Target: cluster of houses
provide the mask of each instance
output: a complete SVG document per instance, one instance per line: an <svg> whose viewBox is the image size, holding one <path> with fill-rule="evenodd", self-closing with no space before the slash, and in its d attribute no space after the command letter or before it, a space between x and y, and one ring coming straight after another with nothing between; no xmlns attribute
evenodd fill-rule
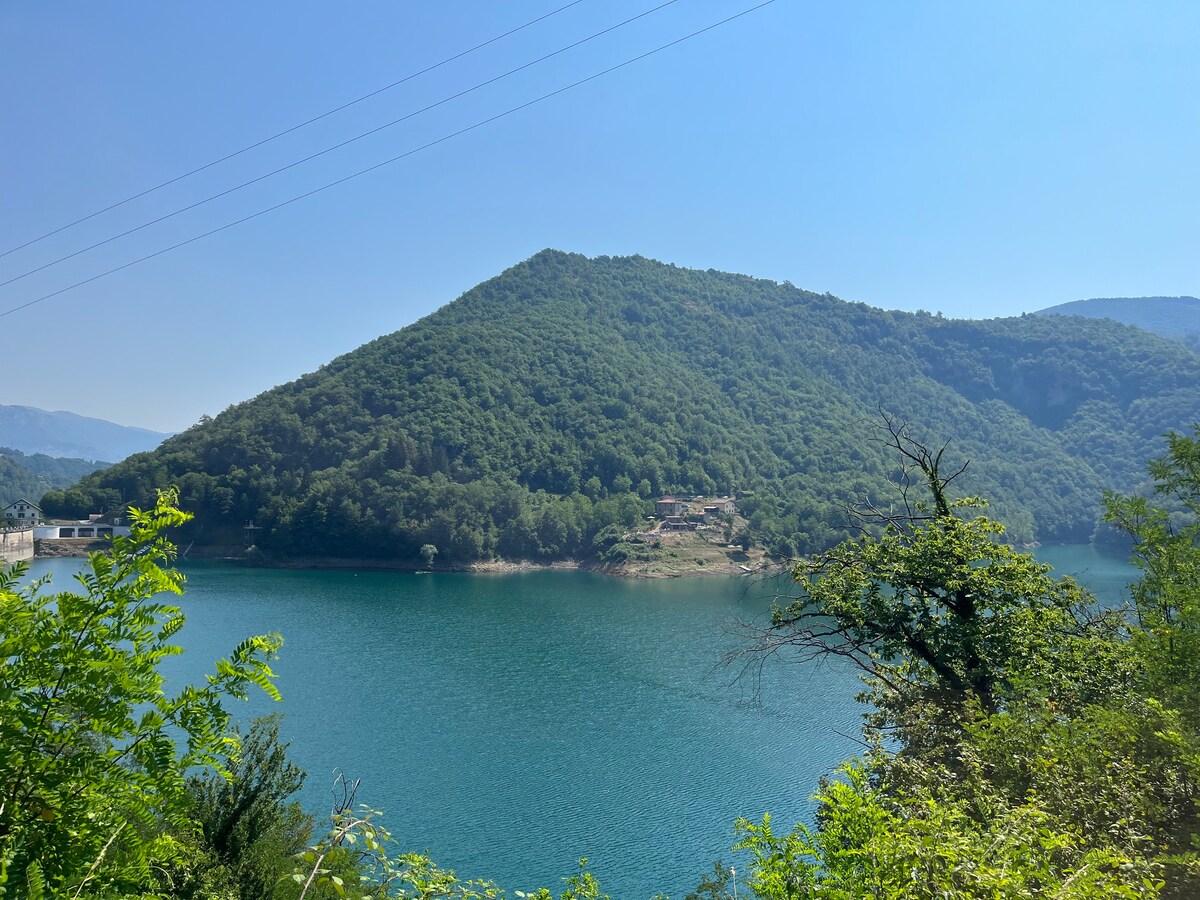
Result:
<svg viewBox="0 0 1200 900"><path fill-rule="evenodd" d="M121 517L108 519L98 514L90 515L87 520L60 520L46 521L39 507L23 497L2 509L2 520L5 528L34 528L34 540L47 539L93 539L109 536L129 536L130 528Z"/></svg>
<svg viewBox="0 0 1200 900"><path fill-rule="evenodd" d="M734 497L685 499L674 497L663 497L655 502L655 517L661 520L663 529L681 531L695 529L700 523L711 524L718 521L725 516L731 516L737 513L736 503Z"/></svg>

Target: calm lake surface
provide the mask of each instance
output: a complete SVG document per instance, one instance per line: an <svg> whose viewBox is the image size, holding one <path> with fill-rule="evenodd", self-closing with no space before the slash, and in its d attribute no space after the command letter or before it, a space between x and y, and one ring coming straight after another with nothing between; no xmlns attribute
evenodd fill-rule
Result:
<svg viewBox="0 0 1200 900"><path fill-rule="evenodd" d="M171 680L198 680L245 635L279 630L286 640L277 668L282 705L259 698L234 710L240 718L282 710L293 759L310 773L301 801L313 813L326 813L336 772L362 779L359 800L384 811L384 820L404 849L423 850L464 877L490 877L507 889L558 888L581 856L616 900L643 900L660 891L681 899L717 859L742 867L730 848L736 816L757 819L769 811L780 829L811 818L811 795L820 777L855 752L861 709L854 701L858 676L846 667L774 662L757 681L720 665L723 655L738 644L738 622L762 620L774 596L787 590L787 582L714 577L679 580L624 580L576 572L481 575L257 570L214 564L188 564L183 655L171 661ZM1043 548L1037 555L1088 585L1105 601L1119 602L1135 571L1087 546ZM32 567L64 588L78 560L39 560Z"/></svg>

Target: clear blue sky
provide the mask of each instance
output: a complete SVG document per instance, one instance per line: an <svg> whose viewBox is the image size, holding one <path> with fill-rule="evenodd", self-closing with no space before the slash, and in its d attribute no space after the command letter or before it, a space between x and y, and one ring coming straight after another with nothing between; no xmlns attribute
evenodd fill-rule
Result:
<svg viewBox="0 0 1200 900"><path fill-rule="evenodd" d="M879 306L974 318L1009 315L1086 297L1200 294L1200 3L812 3L778 0L761 10L641 62L325 193L4 317L0 325L8 365L0 402L62 409L161 430L177 430L422 317L472 286L546 247L592 254L640 254L681 265L744 272ZM0 78L5 86L0 144L0 247L1 251L411 73L564 4L567 0L318 3L312 2L99 3L8 0L0 7ZM428 142L751 6L755 0L680 0L632 25L290 172L1 288L0 312ZM1 281L478 83L655 5L654 0L586 0L535 27L228 163L0 260Z"/></svg>

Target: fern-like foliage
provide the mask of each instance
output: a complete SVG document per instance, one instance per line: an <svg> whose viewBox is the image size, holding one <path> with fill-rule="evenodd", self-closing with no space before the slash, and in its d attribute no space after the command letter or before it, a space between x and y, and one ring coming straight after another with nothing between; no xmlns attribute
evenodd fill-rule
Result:
<svg viewBox="0 0 1200 900"><path fill-rule="evenodd" d="M186 773L199 765L221 770L232 741L224 698L243 698L256 686L278 700L269 663L281 643L278 636L259 636L243 641L202 686L188 685L169 696L158 664L181 649L171 642L185 621L180 609L160 598L182 593L183 576L169 568L175 552L166 532L191 518L176 507L177 493L165 490L150 509L132 511L132 534L112 540L109 552L94 555L77 579L81 590L49 593L44 580L25 585L26 566L16 565L0 573L0 897L115 896L153 891L165 827L188 827Z"/></svg>

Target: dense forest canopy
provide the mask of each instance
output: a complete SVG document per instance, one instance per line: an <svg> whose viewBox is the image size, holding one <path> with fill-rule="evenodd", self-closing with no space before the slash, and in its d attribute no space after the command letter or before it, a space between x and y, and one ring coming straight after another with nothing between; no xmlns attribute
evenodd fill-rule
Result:
<svg viewBox="0 0 1200 900"><path fill-rule="evenodd" d="M248 519L260 527L253 540L268 557L355 557L418 565L422 545L433 544L443 565L496 557L551 559L600 553L647 513L647 501L662 493L737 494L755 540L782 557L824 549L844 537L843 501L886 497L897 466L877 437L879 410L926 427L930 435L957 435L949 454L972 463L960 485L991 500L1012 541L1087 539L1104 489L1131 490L1162 433L1200 421L1200 357L1179 345L1109 321L1051 317L972 321L888 311L741 275L679 268L639 257L593 259L548 249L489 280L438 311L226 412L43 501L47 514L76 515L151 499L159 486L178 484L183 506L197 514L185 538L200 545L241 547Z"/></svg>
<svg viewBox="0 0 1200 900"><path fill-rule="evenodd" d="M66 488L93 472L110 464L83 459L53 457L42 454L26 454L8 447L0 447L0 508L23 498L36 501L48 490Z"/></svg>

